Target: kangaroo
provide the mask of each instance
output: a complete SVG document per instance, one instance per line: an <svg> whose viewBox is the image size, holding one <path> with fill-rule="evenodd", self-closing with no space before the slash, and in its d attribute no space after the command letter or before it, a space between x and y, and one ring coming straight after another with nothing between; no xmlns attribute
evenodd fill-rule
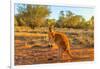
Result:
<svg viewBox="0 0 100 69"><path fill-rule="evenodd" d="M62 55L64 52L68 52L67 53L71 58L73 58L73 56L70 49L70 43L68 38L65 34L58 32L56 32L51 29L53 29L52 25L50 28L49 26L49 34L48 32L49 39L51 43L51 46L53 42L54 43L58 46L59 50L59 59L63 58L62 57Z"/></svg>
<svg viewBox="0 0 100 69"><path fill-rule="evenodd" d="M48 32L49 39L51 43L53 43L57 44L55 45L58 46L59 50L59 56L60 58L58 59L62 58L63 53L66 52L70 57L71 59L75 58L73 59L77 58L75 59L79 58L83 58L85 57L76 56L75 54L75 56L72 54L70 49L71 49L69 38L68 39L67 35L64 35L66 34L59 32L55 32L53 29L52 31L53 27L51 25L49 28L49 34ZM51 45L52 45L53 44L51 44Z"/></svg>

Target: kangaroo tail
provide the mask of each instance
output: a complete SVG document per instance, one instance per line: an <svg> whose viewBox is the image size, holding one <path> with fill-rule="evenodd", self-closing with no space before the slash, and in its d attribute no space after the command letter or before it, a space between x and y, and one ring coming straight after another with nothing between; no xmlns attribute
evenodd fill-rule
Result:
<svg viewBox="0 0 100 69"><path fill-rule="evenodd" d="M66 50L67 54L73 59L80 59L89 58L89 56L77 56L72 54L70 50Z"/></svg>

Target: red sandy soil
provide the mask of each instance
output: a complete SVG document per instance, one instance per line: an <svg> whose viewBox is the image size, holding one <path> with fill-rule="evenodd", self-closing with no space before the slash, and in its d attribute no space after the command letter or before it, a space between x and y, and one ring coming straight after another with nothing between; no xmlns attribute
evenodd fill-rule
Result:
<svg viewBox="0 0 100 69"><path fill-rule="evenodd" d="M50 48L20 48L22 49L18 48L18 50L16 46L15 55L15 65L27 65L34 64L49 63L64 62L68 62L83 61L93 61L94 59L94 50L95 49L91 48L86 49L88 48L80 49L71 49L72 54L75 56L79 56L83 57L83 58L71 59L66 52L62 55L62 59L61 60L63 61L59 61L58 58L59 58L58 55L58 49L53 49L53 50ZM84 58L85 56L87 58Z"/></svg>
<svg viewBox="0 0 100 69"><path fill-rule="evenodd" d="M73 55L74 56L78 56L83 58L76 58L78 59L74 58L72 60L66 52L63 53L62 58L61 57L59 61L58 51L59 53L59 51L57 47L49 47L48 44L41 45L41 44L36 45L34 44L26 46L25 43L26 41L25 40L15 39L15 65L29 65L36 64L51 63L66 62L73 62L88 61L93 61L94 59L94 48L71 48L71 52ZM33 37L38 36L40 36L40 34L35 35L33 34L17 33L15 33L15 36L21 36L28 37L26 36L33 38L35 40ZM47 36L46 34L42 34L41 36Z"/></svg>

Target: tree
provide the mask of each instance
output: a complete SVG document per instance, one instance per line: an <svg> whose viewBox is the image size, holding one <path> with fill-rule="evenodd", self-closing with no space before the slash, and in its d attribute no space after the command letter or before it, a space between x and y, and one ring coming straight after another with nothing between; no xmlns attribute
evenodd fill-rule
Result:
<svg viewBox="0 0 100 69"><path fill-rule="evenodd" d="M89 28L93 29L94 27L94 16L93 16L87 21L88 27Z"/></svg>
<svg viewBox="0 0 100 69"><path fill-rule="evenodd" d="M70 11L67 11L65 15L64 12L65 11L60 11L60 15L59 13L60 16L58 21L57 22L57 26L62 27L68 27L72 25L73 24L69 24L71 23L69 22L74 15L75 14Z"/></svg>
<svg viewBox="0 0 100 69"><path fill-rule="evenodd" d="M50 13L50 12L47 6L36 5L36 6L28 4L29 5L24 5L24 7L22 6L17 8L19 8L24 9L21 11L22 10L18 10L19 12L20 13L16 15L18 22L23 23L18 25L20 25L24 24L25 21L25 25L28 26L32 27L33 28L37 26L39 27L44 26L45 20L46 22L46 18Z"/></svg>
<svg viewBox="0 0 100 69"><path fill-rule="evenodd" d="M59 27L63 27L64 17L65 19L64 11L60 11L59 15L60 15L56 25Z"/></svg>
<svg viewBox="0 0 100 69"><path fill-rule="evenodd" d="M75 14L70 11L67 11L66 13L66 17L70 18Z"/></svg>
<svg viewBox="0 0 100 69"><path fill-rule="evenodd" d="M32 22L34 25L39 27L44 26L44 24L46 20L46 18L50 13L49 9L45 6L44 6L36 5L38 6L33 6L33 9L32 14L34 14L30 17L34 20ZM29 9L28 8L28 10L29 10Z"/></svg>
<svg viewBox="0 0 100 69"><path fill-rule="evenodd" d="M47 26L48 26L54 25L55 27L56 21L55 19L47 19Z"/></svg>

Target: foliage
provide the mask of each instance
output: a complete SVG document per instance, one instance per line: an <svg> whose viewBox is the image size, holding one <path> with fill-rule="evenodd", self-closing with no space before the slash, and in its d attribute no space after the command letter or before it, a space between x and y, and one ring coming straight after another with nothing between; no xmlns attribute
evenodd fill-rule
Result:
<svg viewBox="0 0 100 69"><path fill-rule="evenodd" d="M16 17L19 24L17 25L21 26L26 25L27 26L31 26L29 27L34 28L36 26L40 27L43 26L46 20L45 18L49 15L50 12L46 6L42 6L38 5L36 6L30 5L26 5L26 9L25 7L23 12L23 10L21 11L20 9L19 14L15 15L15 17ZM17 9L21 8L22 10L23 8L21 6ZM20 23L21 23L21 24L20 25Z"/></svg>
<svg viewBox="0 0 100 69"><path fill-rule="evenodd" d="M14 23L15 21L15 26L27 26L32 28L37 27L48 27L50 25L55 25L55 27L66 28L78 28L89 29L93 29L94 27L94 16L92 16L89 20L85 20L85 18L81 15L77 15L70 11L66 11L65 13L62 9L59 13L59 18L58 20L54 19L52 19L48 18L51 12L52 13L51 11L50 13L50 10L48 6L40 5L34 5L26 4L28 5L21 4L23 5L19 5L17 9L18 9L18 14L16 14L14 18L15 19Z"/></svg>

